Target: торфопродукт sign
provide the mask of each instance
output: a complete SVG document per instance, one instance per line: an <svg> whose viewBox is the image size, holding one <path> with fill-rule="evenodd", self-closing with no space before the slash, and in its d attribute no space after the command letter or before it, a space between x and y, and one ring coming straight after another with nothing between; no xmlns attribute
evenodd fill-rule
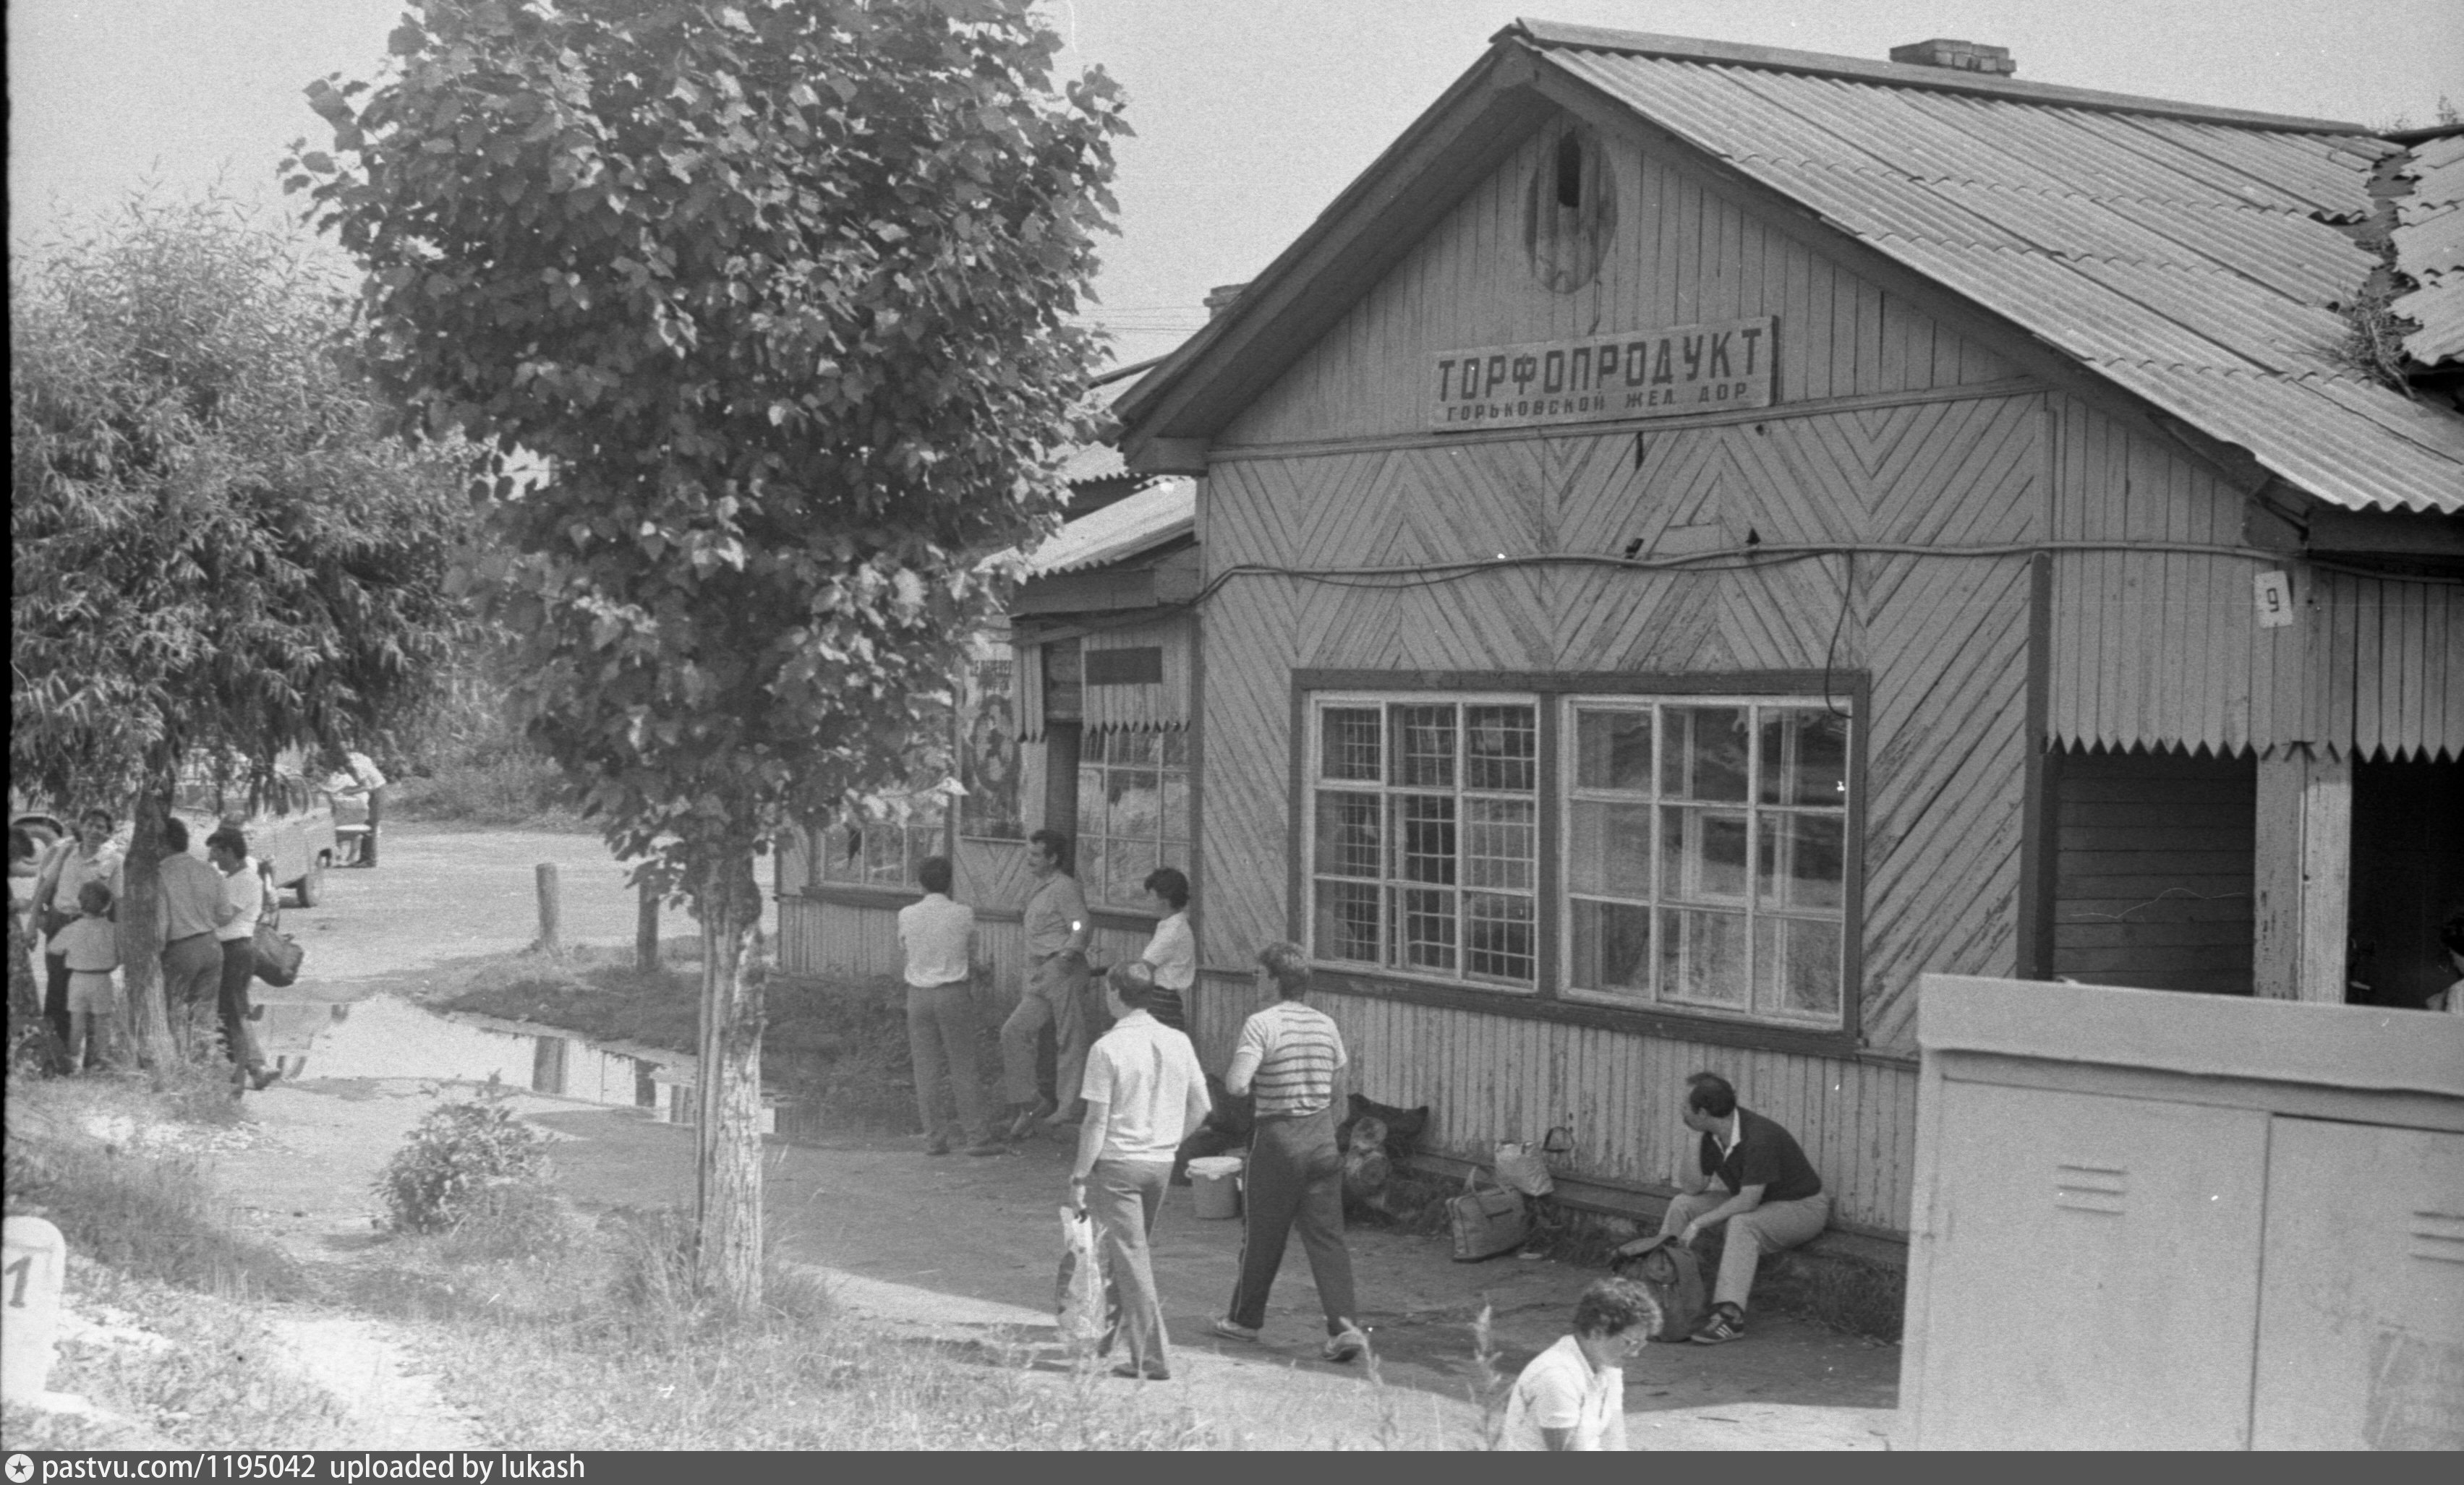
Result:
<svg viewBox="0 0 2464 1485"><path fill-rule="evenodd" d="M1428 426L1437 430L1571 424L1764 407L1771 404L1773 317L1674 327L1643 333L1442 351L1430 357Z"/></svg>

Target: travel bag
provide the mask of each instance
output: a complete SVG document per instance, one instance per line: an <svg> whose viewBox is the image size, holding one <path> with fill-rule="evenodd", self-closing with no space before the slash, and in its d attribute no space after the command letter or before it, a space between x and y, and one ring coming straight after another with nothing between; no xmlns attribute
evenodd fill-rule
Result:
<svg viewBox="0 0 2464 1485"><path fill-rule="evenodd" d="M253 942L255 977L275 988L287 987L295 982L304 957L304 950L291 936L278 930L278 915L269 913L256 926Z"/></svg>
<svg viewBox="0 0 2464 1485"><path fill-rule="evenodd" d="M1709 1295L1699 1257L1674 1235L1659 1235L1632 1240L1612 1253L1610 1267L1615 1276L1639 1281L1651 1291L1661 1309L1661 1322L1652 1339L1662 1341L1681 1341L1689 1338L1707 1317Z"/></svg>
<svg viewBox="0 0 2464 1485"><path fill-rule="evenodd" d="M1484 1186L1484 1171L1474 1170L1466 1175L1463 1193L1448 1201L1455 1261L1475 1261L1520 1246L1529 1234L1531 1218L1523 1194L1497 1185L1492 1178Z"/></svg>

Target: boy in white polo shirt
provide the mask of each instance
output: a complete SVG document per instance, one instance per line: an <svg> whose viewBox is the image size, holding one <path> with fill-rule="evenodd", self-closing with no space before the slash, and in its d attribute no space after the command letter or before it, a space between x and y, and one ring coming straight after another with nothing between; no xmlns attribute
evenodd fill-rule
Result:
<svg viewBox="0 0 2464 1485"><path fill-rule="evenodd" d="M1211 1108L1201 1069L1188 1037L1156 1021L1147 1008L1153 984L1118 966L1106 979L1107 1002L1115 1023L1090 1049L1080 1095L1087 1103L1070 1186L1072 1205L1092 1214L1104 1261L1110 1303L1130 1354L1114 1375L1142 1380L1167 1380L1171 1374L1168 1345L1147 1240L1160 1210L1177 1147Z"/></svg>

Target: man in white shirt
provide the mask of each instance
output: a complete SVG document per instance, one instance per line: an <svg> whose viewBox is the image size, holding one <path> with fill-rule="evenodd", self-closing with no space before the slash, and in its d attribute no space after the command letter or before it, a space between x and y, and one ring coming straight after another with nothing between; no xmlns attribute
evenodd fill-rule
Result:
<svg viewBox="0 0 2464 1485"><path fill-rule="evenodd" d="M1628 1450L1624 1419L1622 1365L1641 1350L1661 1322L1661 1313L1648 1289L1634 1280L1611 1278L1593 1282L1580 1297L1573 1314L1573 1331L1536 1357L1520 1374L1511 1392L1498 1443L1499 1450L1570 1452Z"/></svg>
<svg viewBox="0 0 2464 1485"><path fill-rule="evenodd" d="M935 856L920 863L916 875L925 896L898 911L898 937L904 951L908 1023L916 1099L929 1156L948 1155L954 1133L963 1131L970 1156L999 1156L1006 1147L993 1139L977 1060L977 1025L971 991L975 921L972 909L952 901L953 868L949 859ZM941 1117L941 1085L948 1084L956 1124Z"/></svg>
<svg viewBox="0 0 2464 1485"><path fill-rule="evenodd" d="M1149 1236L1160 1209L1175 1153L1185 1134L1203 1119L1210 1107L1200 1065L1186 1035L1157 1023L1146 1007L1153 987L1120 966L1106 978L1106 997L1115 1023L1089 1050L1080 1094L1087 1105L1070 1183L1071 1204L1092 1215L1107 1275L1109 1305L1130 1354L1113 1374L1139 1380L1167 1380L1171 1374L1168 1343L1150 1258Z"/></svg>
<svg viewBox="0 0 2464 1485"><path fill-rule="evenodd" d="M214 933L240 916L228 894L226 877L191 853L187 823L175 816L166 818L163 826L164 855L160 864L159 889L164 991L176 1041L185 1049L189 1039L195 1008L218 997L224 954Z"/></svg>
<svg viewBox="0 0 2464 1485"><path fill-rule="evenodd" d="M207 842L209 863L223 874L226 895L234 914L214 930L223 957L218 1002L229 1055L234 1066L234 1079L261 1091L280 1075L266 1064L253 1033L251 988L255 967L254 934L272 889L250 853L244 832L227 823L209 834Z"/></svg>
<svg viewBox="0 0 2464 1485"><path fill-rule="evenodd" d="M1140 955L1156 992L1149 1000L1149 1012L1163 1024L1186 1033L1187 997L1196 983L1198 964L1197 948L1189 920L1190 886L1185 873L1166 865L1147 875L1142 885L1152 904L1162 910L1150 942Z"/></svg>

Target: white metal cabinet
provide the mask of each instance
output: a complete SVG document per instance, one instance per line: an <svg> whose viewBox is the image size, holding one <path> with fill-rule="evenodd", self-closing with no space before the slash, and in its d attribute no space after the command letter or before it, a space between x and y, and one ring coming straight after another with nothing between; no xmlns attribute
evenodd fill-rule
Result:
<svg viewBox="0 0 2464 1485"><path fill-rule="evenodd" d="M2464 1134L2277 1117L2271 1126L2253 1444L2261 1448L2464 1450Z"/></svg>
<svg viewBox="0 0 2464 1485"><path fill-rule="evenodd" d="M2247 1371L2255 1332L2268 1117L2262 1113L1954 1081L1945 1085L1942 1132L1946 1155L1929 1212L1936 1243L1928 1323L1936 1337L1966 1337L1965 1343L1934 1346L1921 1386L1945 1425L1925 1441L1936 1448L2050 1449L2095 1437L2113 1449L2240 1448L2249 1442L2247 1396L2224 1396L2197 1381L2222 1370Z"/></svg>
<svg viewBox="0 0 2464 1485"><path fill-rule="evenodd" d="M2464 1449L2464 1017L2390 1010L1926 974L1920 1005L1921 1067L1907 1312L1901 1387L1902 1440L1912 1447Z"/></svg>

